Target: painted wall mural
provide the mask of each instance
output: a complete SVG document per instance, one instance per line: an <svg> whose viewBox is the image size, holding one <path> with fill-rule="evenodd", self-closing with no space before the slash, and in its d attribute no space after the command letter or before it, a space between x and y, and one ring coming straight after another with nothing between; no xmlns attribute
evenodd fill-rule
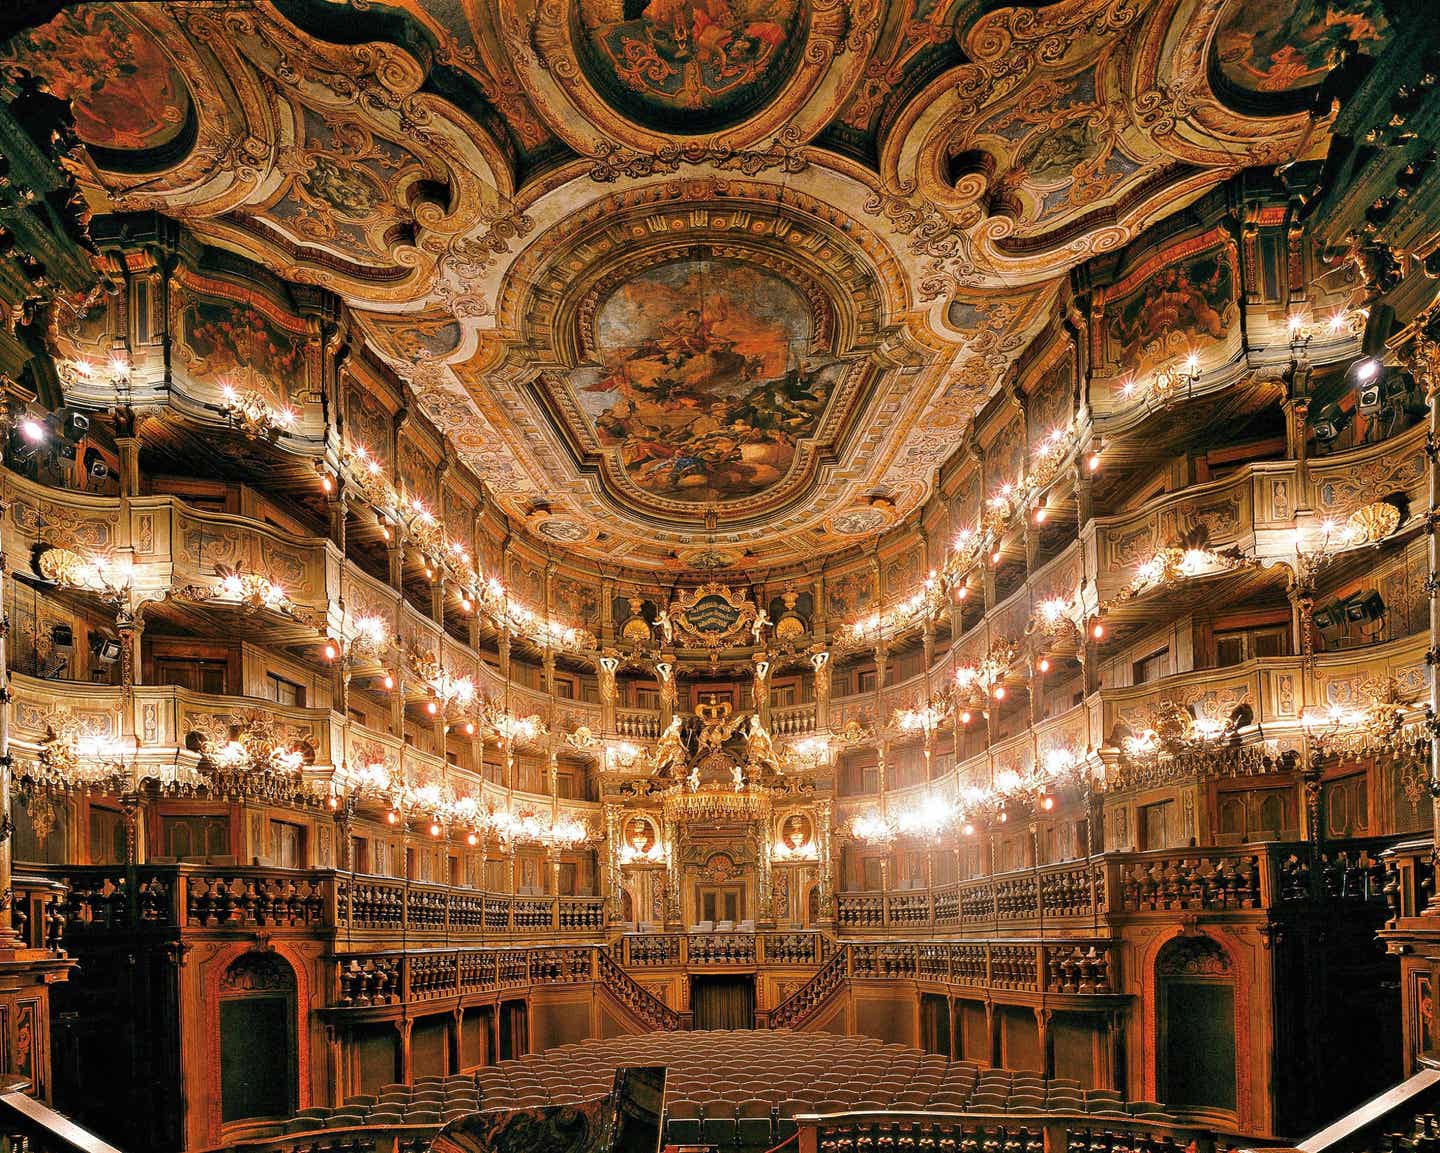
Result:
<svg viewBox="0 0 1440 1153"><path fill-rule="evenodd" d="M1348 38L1372 54L1392 32L1381 0L1244 0L1233 5L1216 34L1216 51L1219 68L1224 79L1237 88L1254 92L1275 93L1315 86L1337 61L1341 43Z"/></svg>
<svg viewBox="0 0 1440 1153"><path fill-rule="evenodd" d="M655 128L682 133L706 132L731 123L767 100L789 74L802 37L797 35L806 8L797 0L582 0L573 7L578 54L592 83L624 115Z"/></svg>
<svg viewBox="0 0 1440 1153"><path fill-rule="evenodd" d="M163 148L181 133L191 112L190 94L184 80L153 38L130 23L119 8L103 5L86 5L68 9L43 27L28 30L7 43L0 63L23 66L39 75L52 95L71 102L77 136L86 144L113 151L146 151Z"/></svg>
<svg viewBox="0 0 1440 1153"><path fill-rule="evenodd" d="M1226 340L1238 322L1236 258L1233 245L1223 241L1158 269L1136 289L1131 278L1121 284L1117 301L1106 305L1104 334L1108 362L1122 375L1138 377L1199 349Z"/></svg>
<svg viewBox="0 0 1440 1153"><path fill-rule="evenodd" d="M682 258L643 272L620 285L600 305L594 332L602 365L572 372L570 384L601 444L617 450L627 476L647 492L695 502L719 502L760 492L785 477L800 439L814 431L842 364L811 348L812 325L806 296L778 274L736 260Z"/></svg>
<svg viewBox="0 0 1440 1153"><path fill-rule="evenodd" d="M230 301L193 297L187 300L182 316L182 357L191 376L234 388L238 391L258 390L274 401L283 401L305 387L305 348L301 335L286 331L254 307Z"/></svg>

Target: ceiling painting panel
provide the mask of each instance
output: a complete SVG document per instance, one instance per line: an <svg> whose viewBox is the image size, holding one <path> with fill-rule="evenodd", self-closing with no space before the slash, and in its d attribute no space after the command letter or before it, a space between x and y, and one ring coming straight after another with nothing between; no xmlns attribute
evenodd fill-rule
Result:
<svg viewBox="0 0 1440 1153"><path fill-rule="evenodd" d="M1395 34L1376 0L1068 0L1021 6L870 0L259 0L250 6L85 4L0 49L0 66L27 69L73 104L96 205L174 215L208 243L248 255L282 278L332 289L504 513L539 545L635 568L681 573L802 566L865 544L918 509L1016 363L1069 301L1067 281L1077 264L1128 248L1141 232L1245 168L1316 156L1325 138L1302 109L1348 39L1363 51ZM1103 296L1088 360L1118 381L1152 372L1177 354L1180 332L1218 362L1239 349L1237 257L1231 240L1190 238L1184 251L1137 255ZM199 314L182 333L195 371L264 347L263 332L234 315L235 332L213 340ZM1051 425L1070 412L1072 360L1045 357L1030 388L1034 424ZM350 401L354 432L381 444L385 430ZM275 375L262 357L226 371Z"/></svg>

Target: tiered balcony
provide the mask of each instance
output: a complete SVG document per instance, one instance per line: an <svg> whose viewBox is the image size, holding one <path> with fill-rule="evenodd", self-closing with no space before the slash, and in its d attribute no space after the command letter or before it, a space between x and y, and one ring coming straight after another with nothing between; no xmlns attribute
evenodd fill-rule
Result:
<svg viewBox="0 0 1440 1153"><path fill-rule="evenodd" d="M1063 937L1117 931L1128 922L1153 918L1171 921L1177 912L1209 918L1251 917L1263 920L1278 911L1317 901L1384 901L1385 883L1379 855L1388 842L1348 841L1319 853L1308 843L1265 843L1229 848L1195 848L1137 853L1115 853L969 880L931 889L837 893L837 923L842 935L906 934L993 938L1019 932Z"/></svg>

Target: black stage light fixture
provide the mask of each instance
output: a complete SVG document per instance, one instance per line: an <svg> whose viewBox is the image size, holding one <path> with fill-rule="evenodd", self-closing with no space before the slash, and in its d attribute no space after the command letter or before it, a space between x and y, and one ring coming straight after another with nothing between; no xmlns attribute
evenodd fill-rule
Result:
<svg viewBox="0 0 1440 1153"><path fill-rule="evenodd" d="M1384 395L1383 385L1386 373L1384 366L1377 358L1368 356L1359 359L1351 364L1345 375L1346 384L1355 391L1357 399L1357 410L1363 413L1370 413L1380 410Z"/></svg>
<svg viewBox="0 0 1440 1153"><path fill-rule="evenodd" d="M99 664L112 664L119 660L122 650L120 641L113 637L95 633L90 640L90 651Z"/></svg>
<svg viewBox="0 0 1440 1153"><path fill-rule="evenodd" d="M91 477L98 480L110 479L116 475L97 448L91 446L85 450L83 462L86 473Z"/></svg>
<svg viewBox="0 0 1440 1153"><path fill-rule="evenodd" d="M60 433L64 440L74 443L82 439L88 434L90 426L90 418L84 413L71 409L65 411Z"/></svg>
<svg viewBox="0 0 1440 1153"><path fill-rule="evenodd" d="M1351 421L1353 415L1335 403L1330 403L1321 407L1316 413L1311 423L1317 443L1322 446L1327 446L1335 442Z"/></svg>
<svg viewBox="0 0 1440 1153"><path fill-rule="evenodd" d="M1376 589L1369 589L1354 595L1345 602L1346 619L1357 622L1381 620L1385 613L1385 605L1382 597Z"/></svg>

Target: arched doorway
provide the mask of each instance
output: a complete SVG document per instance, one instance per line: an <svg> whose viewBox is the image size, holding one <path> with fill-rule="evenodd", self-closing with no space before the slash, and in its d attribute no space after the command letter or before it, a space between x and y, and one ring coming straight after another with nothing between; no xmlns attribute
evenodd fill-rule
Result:
<svg viewBox="0 0 1440 1153"><path fill-rule="evenodd" d="M1159 1099L1171 1107L1236 1111L1236 1000L1235 975L1230 955L1213 939L1203 936L1181 936L1166 944L1156 959L1157 997L1156 1027L1157 1085Z"/></svg>
<svg viewBox="0 0 1440 1153"><path fill-rule="evenodd" d="M249 952L232 961L220 981L218 1006L220 1047L221 1112L222 1123L253 1119L289 1117L297 1107L296 977L286 959L274 952Z"/></svg>

